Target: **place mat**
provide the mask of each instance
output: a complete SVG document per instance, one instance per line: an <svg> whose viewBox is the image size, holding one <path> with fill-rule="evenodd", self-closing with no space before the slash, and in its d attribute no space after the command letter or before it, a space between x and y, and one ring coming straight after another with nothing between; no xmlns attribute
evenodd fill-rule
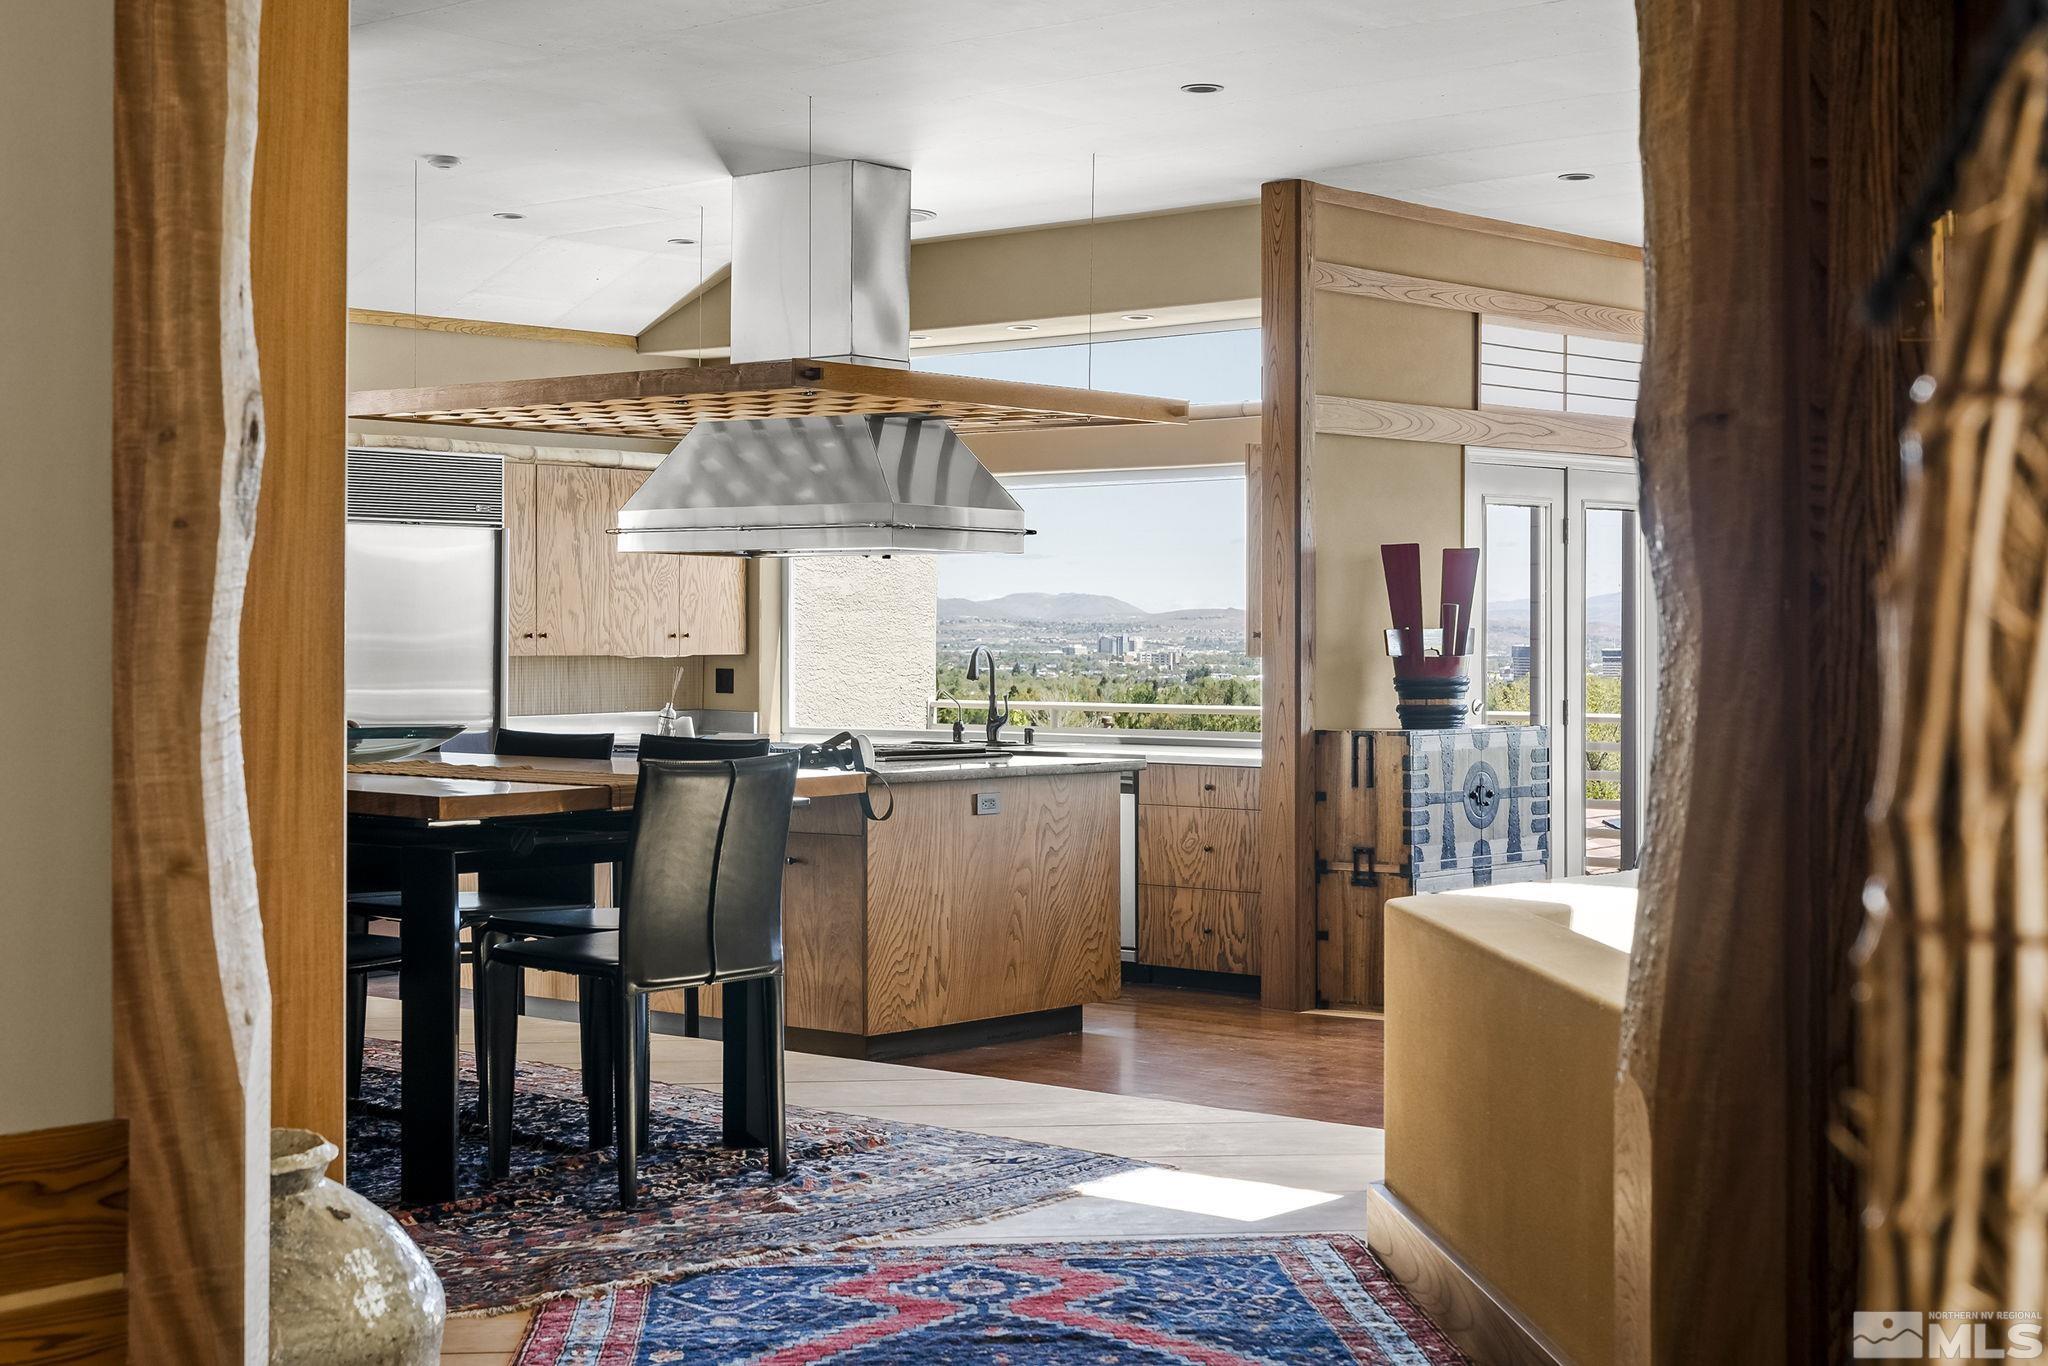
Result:
<svg viewBox="0 0 2048 1366"><path fill-rule="evenodd" d="M637 772L624 773L589 770L555 769L529 765L500 765L484 766L435 760L418 759L350 764L348 772L359 774L535 784L605 787L629 797L637 788Z"/></svg>

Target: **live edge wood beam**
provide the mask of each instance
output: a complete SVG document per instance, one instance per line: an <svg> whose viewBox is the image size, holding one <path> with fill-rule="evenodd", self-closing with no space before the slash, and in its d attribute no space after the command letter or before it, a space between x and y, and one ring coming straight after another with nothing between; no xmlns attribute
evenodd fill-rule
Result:
<svg viewBox="0 0 2048 1366"><path fill-rule="evenodd" d="M131 1360L173 1362L262 1361L267 1350L267 1189L271 1011L242 768L239 653L244 582L254 538L265 443L248 246L257 119L260 0L124 0L116 6L113 470L115 663L109 719L114 744L113 889L116 1104L128 1123L132 1195L127 1277Z"/></svg>
<svg viewBox="0 0 2048 1366"><path fill-rule="evenodd" d="M1871 790L1877 720L1874 584L1896 515L1898 417L1919 356L1897 333L1868 330L1857 311L1945 121L1954 8L1945 0L1639 0L1650 326L1638 425L1646 522L1663 626L1658 731L1616 1104L1617 1361L1803 1363L1846 1359L1854 1283L1853 1176L1827 1136L1850 1075L1850 952L1867 864L1863 808Z"/></svg>

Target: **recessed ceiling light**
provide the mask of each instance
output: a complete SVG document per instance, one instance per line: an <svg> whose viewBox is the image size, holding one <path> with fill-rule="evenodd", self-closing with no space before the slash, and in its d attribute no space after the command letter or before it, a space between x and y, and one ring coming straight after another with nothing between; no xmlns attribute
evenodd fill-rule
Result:
<svg viewBox="0 0 2048 1366"><path fill-rule="evenodd" d="M1206 95L1220 92L1224 88L1221 84L1210 82L1197 82L1180 85L1179 89L1184 93Z"/></svg>
<svg viewBox="0 0 2048 1366"><path fill-rule="evenodd" d="M934 220L938 215L934 209L912 207L909 212L911 222L928 222Z"/></svg>
<svg viewBox="0 0 2048 1366"><path fill-rule="evenodd" d="M1562 181L1573 182L1589 181L1595 178L1593 173L1583 172L1561 173L1557 178Z"/></svg>
<svg viewBox="0 0 2048 1366"><path fill-rule="evenodd" d="M492 215L495 219L511 221L522 220L526 217L523 213L507 211L496 212Z"/></svg>
<svg viewBox="0 0 2048 1366"><path fill-rule="evenodd" d="M1154 320L1154 315L1143 313L1134 313L1122 315L1122 320L1132 322L1148 322Z"/></svg>
<svg viewBox="0 0 2048 1366"><path fill-rule="evenodd" d="M1030 324L1013 324L1007 326L1006 330L1017 332L1032 332L1038 330L1036 325Z"/></svg>
<svg viewBox="0 0 2048 1366"><path fill-rule="evenodd" d="M424 154L419 158L434 169L451 169L461 163L461 157L451 154Z"/></svg>
<svg viewBox="0 0 2048 1366"><path fill-rule="evenodd" d="M696 239L688 237L676 237L668 239L669 244L682 246L695 245Z"/></svg>

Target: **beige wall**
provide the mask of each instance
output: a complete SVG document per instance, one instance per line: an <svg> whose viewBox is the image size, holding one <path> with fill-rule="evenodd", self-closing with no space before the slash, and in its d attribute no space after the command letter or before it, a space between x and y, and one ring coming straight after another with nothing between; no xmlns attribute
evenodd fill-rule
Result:
<svg viewBox="0 0 2048 1366"><path fill-rule="evenodd" d="M1425 616L1440 599L1440 549L1464 544L1464 454L1461 446L1336 436L1317 436L1307 459L1316 593L1312 724L1319 729L1393 727L1398 721L1383 631L1391 625L1379 548L1382 543L1416 541L1423 546ZM1313 253L1317 260L1604 305L1640 308L1644 298L1642 265L1620 257L1321 202L1314 208ZM1470 409L1477 401L1477 318L1464 312L1318 291L1312 308L1312 371L1316 393Z"/></svg>
<svg viewBox="0 0 2048 1366"><path fill-rule="evenodd" d="M113 1115L110 917L112 540L111 535L111 388L113 229L112 0L0 5L0 187L0 362L0 407L16 417L0 451L0 613L8 638L0 657L0 866L9 870L0 923L11 948L0 954L0 1132L98 1120Z"/></svg>
<svg viewBox="0 0 2048 1366"><path fill-rule="evenodd" d="M1260 290L1258 206L1245 204L978 235L917 241L910 251L910 330L958 343L1000 336L1003 324L1042 320L1046 338L1085 330L1091 311L1098 327L1127 327L1118 315L1136 311L1155 313L1161 323L1255 318ZM730 345L729 283L721 277L640 333L641 351L686 354L706 350L721 353Z"/></svg>
<svg viewBox="0 0 2048 1366"><path fill-rule="evenodd" d="M351 322L348 327L348 385L351 390L405 388L497 380L526 379L669 368L690 363L672 357L642 354L623 348L386 326Z"/></svg>

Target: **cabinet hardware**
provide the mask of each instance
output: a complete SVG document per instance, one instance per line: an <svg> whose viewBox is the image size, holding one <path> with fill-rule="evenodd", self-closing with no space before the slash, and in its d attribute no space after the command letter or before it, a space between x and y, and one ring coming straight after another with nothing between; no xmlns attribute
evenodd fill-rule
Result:
<svg viewBox="0 0 2048 1366"><path fill-rule="evenodd" d="M671 632L667 634L669 639L674 639L678 638L678 632Z"/></svg>
<svg viewBox="0 0 2048 1366"><path fill-rule="evenodd" d="M548 633L542 632L538 634L538 638L548 638Z"/></svg>
<svg viewBox="0 0 2048 1366"><path fill-rule="evenodd" d="M785 861L787 865L799 865L803 864L807 861L801 857L793 856L787 856Z"/></svg>
<svg viewBox="0 0 2048 1366"><path fill-rule="evenodd" d="M1204 845L1202 848L1202 852L1207 853L1214 853L1214 845Z"/></svg>
<svg viewBox="0 0 2048 1366"><path fill-rule="evenodd" d="M1216 785L1213 783L1203 783L1203 790L1212 792L1216 790Z"/></svg>
<svg viewBox="0 0 2048 1366"><path fill-rule="evenodd" d="M535 638L535 633L531 632L524 632L522 638L531 639Z"/></svg>

